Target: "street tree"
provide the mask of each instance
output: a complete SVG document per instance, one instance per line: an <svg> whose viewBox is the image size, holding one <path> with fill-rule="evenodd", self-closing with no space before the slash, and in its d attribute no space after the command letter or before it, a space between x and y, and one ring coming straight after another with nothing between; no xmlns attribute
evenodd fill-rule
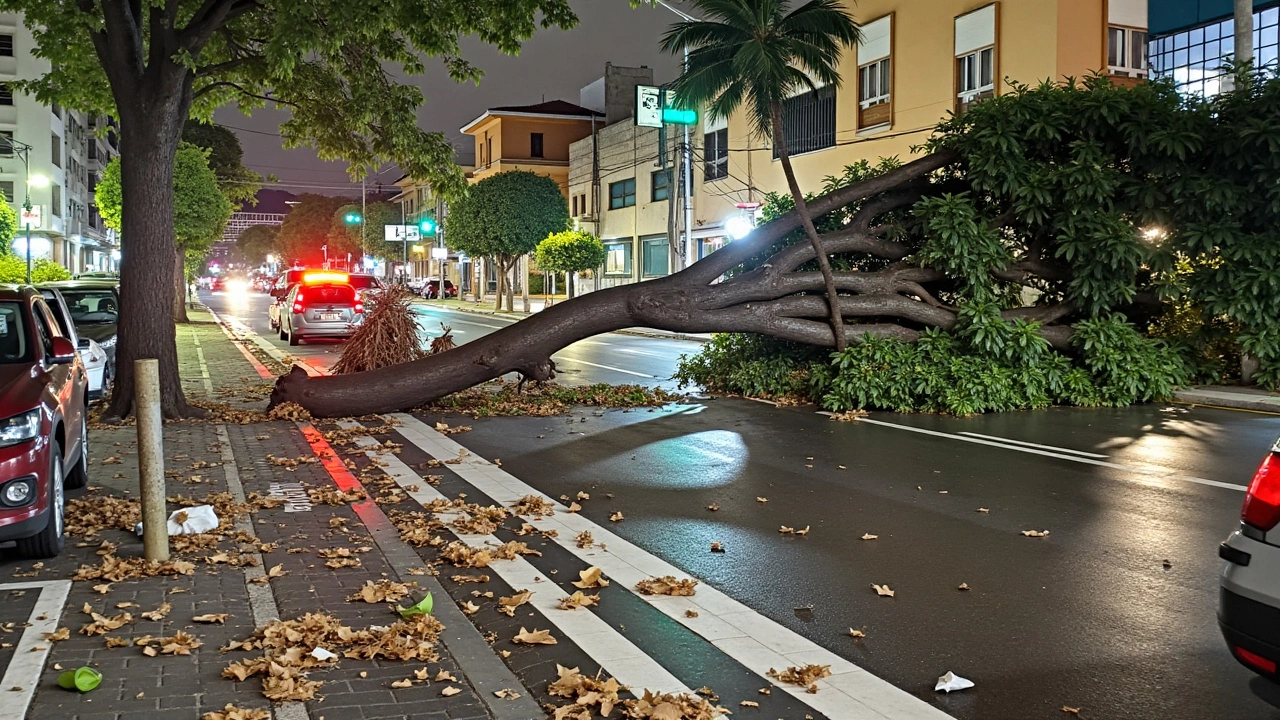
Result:
<svg viewBox="0 0 1280 720"><path fill-rule="evenodd" d="M252 225L242 230L235 243L239 262L252 266L257 266L265 263L268 255L280 255L278 241L281 227L274 225Z"/></svg>
<svg viewBox="0 0 1280 720"><path fill-rule="evenodd" d="M755 134L771 139L808 240L816 253L826 290L830 321L836 350L843 350L846 344L835 279L791 163L783 117L783 102L797 93L823 87L838 88L842 80L838 69L843 52L859 40L859 29L839 0L810 0L792 10L790 0L691 0L690 12L703 18L675 24L662 38L662 49L674 53L689 52L684 71L671 85L679 106L704 109L713 118L728 118L743 106Z"/></svg>
<svg viewBox="0 0 1280 720"><path fill-rule="evenodd" d="M171 191L173 202L173 235L167 252L170 259L172 284L167 292L162 294L172 297L170 322L187 322L186 303L188 266L199 265L221 233L232 212L232 205L220 189L215 175L208 165L208 150L184 143L176 153L174 170L170 175L174 186ZM124 212L121 157L116 157L108 164L95 190L95 199L105 225L118 231L122 229ZM134 242L125 234L122 252Z"/></svg>
<svg viewBox="0 0 1280 720"><path fill-rule="evenodd" d="M501 310L505 293L507 310L513 310L513 285L509 276L522 256L534 251L540 242L552 234L566 229L569 219L567 203L556 182L549 178L525 171L507 171L488 177L472 185L468 194L451 204L448 230L449 244L473 257L486 257L498 270L498 295L495 309Z"/></svg>
<svg viewBox="0 0 1280 720"><path fill-rule="evenodd" d="M7 203L0 203L0 256L12 253L12 242L19 229L19 218L15 210Z"/></svg>
<svg viewBox="0 0 1280 720"><path fill-rule="evenodd" d="M411 408L511 371L539 381L555 377L554 353L577 340L633 325L683 332L734 333L702 369L703 376L737 384L740 392L795 392L835 409L864 406L966 413L1054 404L1113 405L1165 397L1177 386L1212 372L1213 358L1196 353L1188 335L1149 336L1174 310L1204 323L1223 321L1239 326L1239 340L1260 360L1259 383L1280 385L1280 207L1270 190L1280 185L1280 95L1280 79L1243 79L1235 92L1207 99L1181 95L1171 83L1149 82L1130 89L1113 86L1105 76L1032 86L1014 85L940 124L920 157L908 163L856 164L808 202L823 248L816 254L789 195L770 198L768 220L746 237L667 277L594 291L446 352L394 368L339 378L309 378L296 371L278 380L272 402L296 401L317 415L353 415ZM831 254L848 349L833 355L824 275L816 262L821 253ZM783 352L748 338L787 342Z"/></svg>
<svg viewBox="0 0 1280 720"><path fill-rule="evenodd" d="M574 296L573 278L576 273L592 270L597 270L605 263L606 251L603 244L598 237L588 232L576 230L568 230L550 235L539 243L536 249L536 261L539 268L551 272L568 274L567 291L569 299Z"/></svg>
<svg viewBox="0 0 1280 720"><path fill-rule="evenodd" d="M238 137L229 129L220 125L189 119L183 128L182 141L208 150L208 163L217 178L219 187L232 205L234 213L247 206L256 205L256 194L262 187L262 177L243 165L243 152Z"/></svg>
<svg viewBox="0 0 1280 720"><path fill-rule="evenodd" d="M341 208L348 206L352 201L350 197L332 196L307 193L298 196L283 220L277 240L283 264L320 265L327 257L342 257L345 261L345 254L350 248L329 253L327 246L335 217ZM352 256L358 260L358 249Z"/></svg>
<svg viewBox="0 0 1280 720"><path fill-rule="evenodd" d="M420 88L396 82L392 69L411 77L425 72L423 57L441 58L454 81L478 81L483 73L461 57L460 38L470 35L513 55L538 27L571 28L577 21L567 0L477 0L465 3L436 3L427 9L413 0L392 0L377 4L329 4L300 0L154 0L148 3L124 1L0 0L0 9L21 13L36 42L35 54L52 68L40 77L13 84L18 91L34 93L41 102L119 118L123 154L122 269L118 372L107 416L122 417L132 410L134 359L157 358L160 364L162 409L167 418L201 414L186 402L178 375L175 335L170 312L153 300L174 286L172 175L184 124L192 115L207 121L218 106L234 103L245 110L271 105L291 112L280 131L285 147L312 146L323 159L349 161L354 178L389 160L446 195L463 191L466 183L453 161L454 150L444 134L419 129L416 111L424 100Z"/></svg>
<svg viewBox="0 0 1280 720"><path fill-rule="evenodd" d="M403 243L385 241L385 226L401 224L401 210L399 206L385 201L379 201L362 204L358 202L348 202L335 211L328 236L331 252L335 250L341 253L351 253L353 257L362 258L366 255L386 259L388 275L393 262L400 260L404 251ZM346 220L348 215L356 215L362 218L362 222L351 223Z"/></svg>

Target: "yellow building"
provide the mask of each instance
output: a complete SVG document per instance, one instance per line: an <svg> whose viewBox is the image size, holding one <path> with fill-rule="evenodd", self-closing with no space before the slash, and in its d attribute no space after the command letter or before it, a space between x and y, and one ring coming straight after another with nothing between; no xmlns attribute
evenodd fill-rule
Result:
<svg viewBox="0 0 1280 720"><path fill-rule="evenodd" d="M533 105L492 108L462 128L461 132L475 137L476 168L471 177L472 183L503 171L524 170L548 177L556 181L565 197L569 197L569 145L591 135L594 126L603 119L604 114L561 100L554 100Z"/></svg>
<svg viewBox="0 0 1280 720"><path fill-rule="evenodd" d="M863 40L841 58L842 87L807 92L790 99L783 110L787 139L799 182L805 192L820 192L825 177L840 174L845 165L895 156L904 161L912 159L912 147L928 139L931 129L950 112L960 112L967 104L1009 91L1004 79L1029 84L1105 71L1127 83L1146 76L1146 0L861 0L846 5L862 29ZM742 212L735 204L762 201L764 191L787 193L785 178L767 140L752 135L745 114L739 112L727 121L704 121L695 170L695 216L689 255L697 259L700 248L724 242L724 220Z"/></svg>
<svg viewBox="0 0 1280 720"><path fill-rule="evenodd" d="M456 251L449 250L446 258L432 257L432 246L447 248L446 230L444 226L448 211L448 206L443 199L434 193L429 183L404 175L394 182L399 192L388 201L398 205L404 225L415 225L428 217L436 221L438 229L437 237L425 239L409 249L410 267L406 273L411 277L439 276L443 270L444 276L454 280L449 271L453 267L458 267L458 272L463 273ZM460 166L461 170L469 181L474 170L473 166Z"/></svg>

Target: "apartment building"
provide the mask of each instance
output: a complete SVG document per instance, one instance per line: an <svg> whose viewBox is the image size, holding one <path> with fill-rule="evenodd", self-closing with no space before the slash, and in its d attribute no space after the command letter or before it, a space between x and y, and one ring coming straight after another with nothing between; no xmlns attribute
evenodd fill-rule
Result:
<svg viewBox="0 0 1280 720"><path fill-rule="evenodd" d="M1007 80L1031 84L1103 72L1128 85L1146 76L1147 0L860 0L848 8L862 28L862 40L841 59L842 87L823 87L791 97L784 106L784 127L800 186L806 191L819 191L825 178L858 161L895 157L907 162L941 118L986 98L1008 92ZM744 113L722 120L704 118L695 183L695 236L727 243L724 223L742 212L736 205L759 201L763 192L787 192L782 171L770 142L752 134Z"/></svg>
<svg viewBox="0 0 1280 720"><path fill-rule="evenodd" d="M551 100L532 105L496 107L490 109L459 130L474 137L476 162L471 181L476 182L501 172L512 170L530 171L554 179L568 198L569 148L572 143L591 134L594 126L604 117L601 113L561 100Z"/></svg>
<svg viewBox="0 0 1280 720"><path fill-rule="evenodd" d="M31 225L31 252L34 257L52 259L74 272L115 269L118 259L118 236L103 225L94 201L94 189L107 163L120 152L111 121L39 103L34 97L13 91L10 81L37 78L49 69L48 61L34 57L35 42L18 13L0 13L0 189L16 212ZM14 241L14 250L24 255L26 251L25 222L20 222L21 229ZM24 215L21 208L29 198L33 211Z"/></svg>
<svg viewBox="0 0 1280 720"><path fill-rule="evenodd" d="M1148 16L1149 34L1149 54L1152 77L1172 79L1180 91L1201 95L1214 95L1222 89L1224 77L1223 65L1234 52L1233 0L1161 0L1150 4ZM1280 50L1280 0L1253 0L1253 41L1255 66L1276 71Z"/></svg>

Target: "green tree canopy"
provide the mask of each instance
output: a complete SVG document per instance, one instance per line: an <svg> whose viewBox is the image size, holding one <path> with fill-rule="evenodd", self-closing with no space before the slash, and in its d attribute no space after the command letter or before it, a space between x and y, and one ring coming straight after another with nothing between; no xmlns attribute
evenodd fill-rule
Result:
<svg viewBox="0 0 1280 720"><path fill-rule="evenodd" d="M352 203L349 197L321 195L308 193L299 196L282 223L277 240L277 245L281 254L281 262L287 265L295 263L318 266L325 256L322 247L328 243L335 216L339 209ZM348 249L341 250L344 260L346 252L351 251L354 259L358 259L358 250L352 251Z"/></svg>
<svg viewBox="0 0 1280 720"><path fill-rule="evenodd" d="M19 228L19 216L7 202L0 202L0 255L4 255L12 252L12 242Z"/></svg>
<svg viewBox="0 0 1280 720"><path fill-rule="evenodd" d="M182 138L184 142L209 150L208 163L217 178L219 186L233 207L233 212L238 211L246 205L256 205L256 194L261 188L262 177L243 165L243 152L238 137L230 130L220 125L189 120L184 127Z"/></svg>
<svg viewBox="0 0 1280 720"><path fill-rule="evenodd" d="M401 221L401 210L399 205L383 201L365 204L363 210L360 202L348 203L338 208L333 217L329 235L330 249L338 248L343 253L350 252L355 256L363 254L395 261L401 259L402 243L386 243L384 229L385 225L398 225ZM350 213L363 216L363 223L348 224L344 218ZM363 243L361 237L362 229L364 234Z"/></svg>
<svg viewBox="0 0 1280 720"><path fill-rule="evenodd" d="M280 226L272 225L251 225L240 233L236 241L236 251L239 261L251 266L257 266L265 262L268 255L276 255L280 253L278 241L280 233Z"/></svg>
<svg viewBox="0 0 1280 720"><path fill-rule="evenodd" d="M525 171L508 171L491 176L472 185L468 194L452 204L448 220L448 236L450 245L475 257L487 257L496 265L499 272L499 304L507 284L505 277L521 256L531 252L550 234L565 230L569 221L568 207L557 183L549 178Z"/></svg>
<svg viewBox="0 0 1280 720"><path fill-rule="evenodd" d="M570 230L552 234L547 237L538 244L536 250L536 259L538 267L546 271L574 273L592 270L600 267L605 261L606 253L603 243L593 234L583 231Z"/></svg>
<svg viewBox="0 0 1280 720"><path fill-rule="evenodd" d="M174 237L177 245L185 250L200 253L205 252L220 235L232 211L232 205L219 188L217 178L208 163L208 151L185 143L177 152L174 179L175 218ZM122 224L121 160L118 156L109 162L96 188L95 197L99 211L106 226L120 231Z"/></svg>

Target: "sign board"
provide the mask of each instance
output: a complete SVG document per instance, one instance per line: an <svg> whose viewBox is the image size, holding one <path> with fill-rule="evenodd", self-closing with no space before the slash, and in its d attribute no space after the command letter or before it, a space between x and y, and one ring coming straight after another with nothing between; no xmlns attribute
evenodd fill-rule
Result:
<svg viewBox="0 0 1280 720"><path fill-rule="evenodd" d="M420 228L416 225L384 225L384 240L387 242L417 242L421 236Z"/></svg>
<svg viewBox="0 0 1280 720"><path fill-rule="evenodd" d="M448 255L448 249L441 247L431 247L431 255L432 259L439 260L447 259Z"/></svg>
<svg viewBox="0 0 1280 720"><path fill-rule="evenodd" d="M661 128L663 124L662 118L663 104L663 91L658 86L636 85L635 126Z"/></svg>
<svg viewBox="0 0 1280 720"><path fill-rule="evenodd" d="M29 209L21 208L19 222L20 227L24 228L29 225L31 229L42 229L42 205L34 205Z"/></svg>

